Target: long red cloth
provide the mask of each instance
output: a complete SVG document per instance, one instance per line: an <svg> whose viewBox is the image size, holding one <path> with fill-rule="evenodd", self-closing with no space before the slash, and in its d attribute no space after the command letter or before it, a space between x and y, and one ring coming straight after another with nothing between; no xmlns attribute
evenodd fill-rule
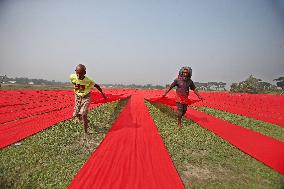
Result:
<svg viewBox="0 0 284 189"><path fill-rule="evenodd" d="M212 116L207 114L193 109L189 109L185 116L190 119L197 123L203 127L211 131L222 138L235 146L244 152L267 165L273 169L284 175L284 142L280 141L259 133L245 128L225 121Z"/></svg>
<svg viewBox="0 0 284 189"><path fill-rule="evenodd" d="M175 106L177 102L176 99L167 97L159 97L157 98L150 98L146 99L152 102L162 103L170 106ZM187 99L186 101L187 103L185 104L191 105L195 103L200 101L201 100L191 99Z"/></svg>
<svg viewBox="0 0 284 189"><path fill-rule="evenodd" d="M279 95L259 94L247 94L237 93L215 92L202 92L201 94L206 100L194 105L199 106L205 106L221 110L248 117L279 125L280 126L284 126L284 110L283 106L284 102L284 96Z"/></svg>
<svg viewBox="0 0 284 189"><path fill-rule="evenodd" d="M165 147L152 118L151 117L141 95L133 95L126 106L120 114L112 126L112 127L100 145L80 170L68 188L88 189L91 188L102 188L106 189L110 188L114 189L118 188L131 189L146 189L157 189L161 188L166 189L173 189L184 188L180 178L179 177Z"/></svg>
<svg viewBox="0 0 284 189"><path fill-rule="evenodd" d="M14 122L10 122L6 124L0 126L0 148L3 148L7 146L25 138L34 134L51 126L67 119L70 119L72 116L73 109L72 107L70 108L66 108L62 110L54 111L54 112L41 115L35 117L31 117L24 119L19 120Z"/></svg>
<svg viewBox="0 0 284 189"><path fill-rule="evenodd" d="M188 118L199 124L201 126L209 130L251 156L267 165L282 174L284 174L284 142L280 141L259 133L234 124L228 122L212 116L207 114L190 108L185 115ZM171 107L176 110L176 107L172 106ZM167 105L166 103L163 104Z"/></svg>
<svg viewBox="0 0 284 189"><path fill-rule="evenodd" d="M72 115L74 103L74 96L72 92L68 91L13 91L2 91L1 94L6 94L0 103L0 105L6 105L4 106L0 106L0 126L0 148L3 148L7 146L25 138L45 129L62 121L72 118ZM108 94L106 100L98 93L92 92L92 102L89 107L89 110L103 103L111 102L117 100L122 99L128 97L124 95L114 95ZM13 93L20 95L17 98L14 94L14 97L9 101L7 97ZM24 102L21 108L19 110L18 104L14 107L16 101L20 102ZM23 101L19 101L20 98Z"/></svg>
<svg viewBox="0 0 284 189"><path fill-rule="evenodd" d="M194 106L205 106L240 115L252 118L279 125L280 126L284 126L284 110L283 106L284 102L284 95L259 94L249 94L239 93L217 92L200 92L201 96L202 96L206 99L194 104ZM144 95L146 99L161 97L165 91L159 90L144 90ZM166 96L173 99L176 95L176 92L172 90ZM189 99L195 99L196 95L192 91L189 95Z"/></svg>

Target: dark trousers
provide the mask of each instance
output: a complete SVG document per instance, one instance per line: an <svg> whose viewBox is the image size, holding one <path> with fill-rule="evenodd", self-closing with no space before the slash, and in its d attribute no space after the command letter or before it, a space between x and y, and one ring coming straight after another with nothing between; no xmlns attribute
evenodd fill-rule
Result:
<svg viewBox="0 0 284 189"><path fill-rule="evenodd" d="M177 113L179 117L185 116L183 115L185 114L187 110L187 106L189 106L187 104L183 104L179 102L176 103L177 109Z"/></svg>

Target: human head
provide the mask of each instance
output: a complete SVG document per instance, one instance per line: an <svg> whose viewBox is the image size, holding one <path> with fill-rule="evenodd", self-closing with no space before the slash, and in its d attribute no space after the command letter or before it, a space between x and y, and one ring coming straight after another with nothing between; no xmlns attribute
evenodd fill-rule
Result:
<svg viewBox="0 0 284 189"><path fill-rule="evenodd" d="M192 74L192 70L191 67L182 67L179 72L179 76L182 77L187 78L191 78Z"/></svg>
<svg viewBox="0 0 284 189"><path fill-rule="evenodd" d="M86 73L86 69L85 65L81 64L79 64L78 66L77 64L75 71L76 71L76 75L77 75L79 79L84 79L84 77Z"/></svg>

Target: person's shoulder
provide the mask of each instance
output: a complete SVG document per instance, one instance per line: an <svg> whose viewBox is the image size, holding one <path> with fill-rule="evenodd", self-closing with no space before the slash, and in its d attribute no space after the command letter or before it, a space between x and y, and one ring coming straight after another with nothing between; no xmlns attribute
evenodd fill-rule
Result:
<svg viewBox="0 0 284 189"><path fill-rule="evenodd" d="M174 82L176 82L180 80L179 76L178 78L177 76L174 80Z"/></svg>
<svg viewBox="0 0 284 189"><path fill-rule="evenodd" d="M77 77L77 75L73 73L74 74L70 74L69 78L72 79L78 78Z"/></svg>
<svg viewBox="0 0 284 189"><path fill-rule="evenodd" d="M87 80L91 82L95 83L93 79L89 76L86 75L85 77L86 79Z"/></svg>
<svg viewBox="0 0 284 189"><path fill-rule="evenodd" d="M178 78L175 78L173 82L171 83L175 85L176 85L178 81Z"/></svg>

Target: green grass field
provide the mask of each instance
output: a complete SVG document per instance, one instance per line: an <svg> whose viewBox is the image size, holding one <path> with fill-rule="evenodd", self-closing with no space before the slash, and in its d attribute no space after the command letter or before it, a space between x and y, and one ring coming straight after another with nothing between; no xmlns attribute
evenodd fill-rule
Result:
<svg viewBox="0 0 284 189"><path fill-rule="evenodd" d="M214 109L205 107L202 107L198 108L194 108L198 110L214 116L229 122L235 124L242 126L245 128L258 132L281 141L284 141L284 127L280 126L270 123L265 122L251 118L248 118L243 116L237 115Z"/></svg>
<svg viewBox="0 0 284 189"><path fill-rule="evenodd" d="M27 188L32 188L36 189L40 188L44 189L48 188L52 189L59 188L66 188L77 172L100 143L103 139L121 110L127 102L127 100L105 104L98 107L89 112L90 124L91 129L94 133L86 137L83 136L83 126L75 119L67 120L45 130L23 140L20 146L12 145L0 151L0 189L9 188L15 188L20 189Z"/></svg>
<svg viewBox="0 0 284 189"><path fill-rule="evenodd" d="M201 127L197 124L189 120L184 119L182 128L178 130L177 123L177 119L174 111L168 107L158 104L151 104L147 102L147 105L152 116L155 122L178 172L187 188L210 188L223 189L243 188L284 189L284 176L275 171L248 155L244 153L211 132ZM269 135L273 135L274 131L272 129L271 133L266 132Z"/></svg>
<svg viewBox="0 0 284 189"><path fill-rule="evenodd" d="M89 112L91 129L94 133L88 136L87 138L83 137L83 127L74 119L67 120L23 140L20 145L12 145L1 150L0 155L0 188L66 188L77 172L103 139L119 113L126 104L128 100L124 100L119 102L114 102L102 105ZM176 115L171 109L163 105L151 104L145 101L155 122L166 147L181 178L187 188L248 188L279 189L284 188L284 176L280 174L239 150L227 142L212 133L189 120L183 120L183 127L178 130ZM230 114L210 109L202 108L201 110L213 114L217 117L224 119L263 133L263 134L283 140L283 131L281 127L275 125L262 122L260 123L256 120L247 121L246 118L240 117ZM262 129L265 127L269 129Z"/></svg>

